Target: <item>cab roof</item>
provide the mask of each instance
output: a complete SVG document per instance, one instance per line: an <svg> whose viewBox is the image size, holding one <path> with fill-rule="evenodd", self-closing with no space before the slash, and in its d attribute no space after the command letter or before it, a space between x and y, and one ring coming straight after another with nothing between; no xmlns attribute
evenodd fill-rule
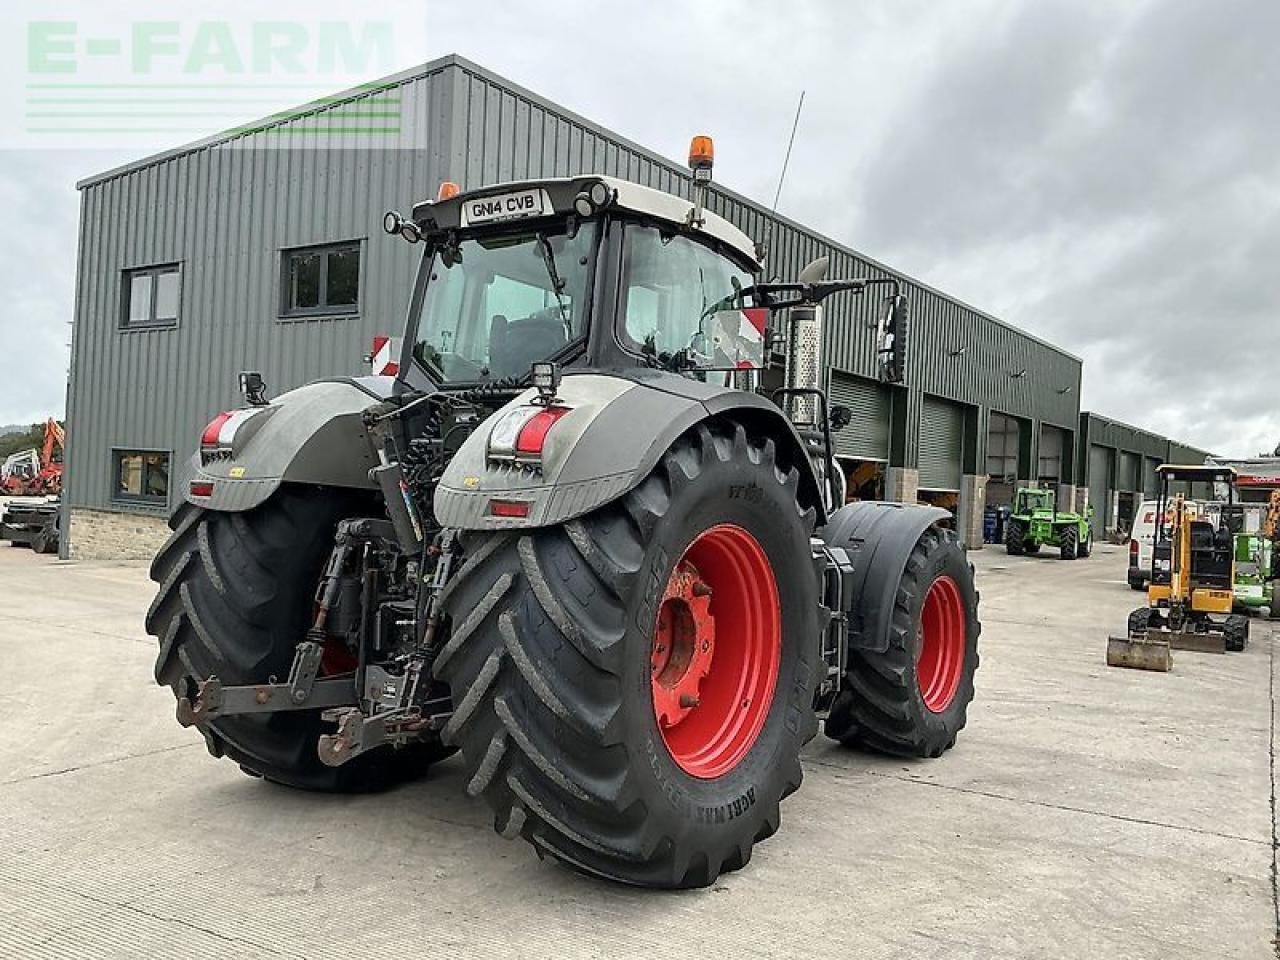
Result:
<svg viewBox="0 0 1280 960"><path fill-rule="evenodd" d="M544 212L542 216L565 216L574 213L573 202L575 197L595 183L604 183L613 194L607 209L618 209L665 222L687 233L707 235L729 247L748 261L757 272L761 268L755 245L747 235L724 218L703 208L701 226L693 227L688 223L695 205L689 200L633 182L604 175L591 174L577 177L556 178L503 182L464 192L445 200L419 202L413 209L413 219L426 228L457 229L464 226L464 206L467 202L525 190L542 189L553 206L554 214ZM514 217L499 223L510 224L520 219Z"/></svg>

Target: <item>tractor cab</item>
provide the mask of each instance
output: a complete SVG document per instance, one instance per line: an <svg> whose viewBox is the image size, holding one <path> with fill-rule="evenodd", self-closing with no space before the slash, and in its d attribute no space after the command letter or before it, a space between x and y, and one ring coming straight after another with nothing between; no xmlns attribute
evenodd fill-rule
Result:
<svg viewBox="0 0 1280 960"><path fill-rule="evenodd" d="M416 205L411 222L388 217L387 229L424 242L425 250L409 314L402 377L418 386L525 385L533 363L554 362L565 368L657 367L683 372L757 370L764 365L764 310L753 279L761 267L751 240L730 223L694 203L606 175L507 183L461 194L446 185L435 202Z"/></svg>
<svg viewBox="0 0 1280 960"><path fill-rule="evenodd" d="M1017 516L1029 516L1039 513L1054 514L1056 498L1052 490L1028 487L1018 489L1015 494L1015 498L1012 513Z"/></svg>

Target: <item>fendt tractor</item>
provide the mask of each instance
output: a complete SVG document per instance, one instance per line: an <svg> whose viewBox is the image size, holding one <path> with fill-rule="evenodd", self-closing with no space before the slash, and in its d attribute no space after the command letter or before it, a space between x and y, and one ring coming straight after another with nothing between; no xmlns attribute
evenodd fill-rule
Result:
<svg viewBox="0 0 1280 960"><path fill-rule="evenodd" d="M821 386L822 303L832 296L884 291L874 344L885 381L902 381L907 353L907 301L891 278L825 279L825 260L808 265L793 282L763 282L761 254L744 233L704 208L712 163L710 139L694 139L692 201L603 175L507 183L464 192L444 183L437 199L385 217L386 231L423 248L395 375L322 379L269 400L259 373L240 374L245 407L217 415L202 433L170 537L151 567L159 589L146 623L160 643L154 676L176 693L178 721L201 730L211 751L270 781L320 791L374 790L418 775L460 749L467 793L490 803L498 831L585 873L650 887L698 887L748 862L753 844L778 830L780 801L801 785L800 749L818 730L843 743L909 757L937 757L954 744L973 694L979 626L972 569L940 508L845 500L831 435L851 414L829 405Z"/></svg>

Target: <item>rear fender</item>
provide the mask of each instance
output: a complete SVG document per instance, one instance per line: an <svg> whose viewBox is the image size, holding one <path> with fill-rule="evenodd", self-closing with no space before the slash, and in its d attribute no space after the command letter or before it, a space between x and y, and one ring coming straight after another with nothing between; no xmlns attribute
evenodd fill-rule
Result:
<svg viewBox="0 0 1280 960"><path fill-rule="evenodd" d="M819 535L828 546L844 548L854 565L846 612L849 616L849 648L883 653L889 649L889 633L898 585L915 544L926 530L950 518L950 514L942 508L886 502L863 501L846 505L834 513Z"/></svg>
<svg viewBox="0 0 1280 960"><path fill-rule="evenodd" d="M248 510L268 499L283 481L360 489L376 489L368 473L378 463L360 415L390 392L391 377L318 381L281 395L265 406L246 409L227 450L206 462L198 450L190 460L189 480L182 493L188 502L213 510L232 512ZM191 484L211 484L212 490L208 496L192 495Z"/></svg>
<svg viewBox="0 0 1280 960"><path fill-rule="evenodd" d="M498 462L489 456L488 444L492 430L511 409L530 407L537 393L530 389L497 412L466 439L446 469L436 491L434 505L437 520L445 527L475 530L531 528L561 524L620 497L639 484L683 433L711 417L733 415L757 436L771 436L783 456L801 471L800 500L823 514L816 478L798 435L779 409L765 398L660 371L637 370L624 374L586 373L564 376L555 405L570 408L547 433L540 462ZM524 517L494 516L490 507L493 500L519 502L528 513Z"/></svg>

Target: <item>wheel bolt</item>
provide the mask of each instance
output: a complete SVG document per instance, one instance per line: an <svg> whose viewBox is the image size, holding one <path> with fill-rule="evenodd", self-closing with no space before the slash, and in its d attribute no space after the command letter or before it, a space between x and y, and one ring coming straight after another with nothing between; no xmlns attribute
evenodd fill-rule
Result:
<svg viewBox="0 0 1280 960"><path fill-rule="evenodd" d="M701 699L696 695L686 693L681 695L679 699L679 707L686 709L690 709L699 705Z"/></svg>
<svg viewBox="0 0 1280 960"><path fill-rule="evenodd" d="M694 583L692 590L694 596L699 597L708 597L712 595L712 590L710 586L703 581L700 580Z"/></svg>

